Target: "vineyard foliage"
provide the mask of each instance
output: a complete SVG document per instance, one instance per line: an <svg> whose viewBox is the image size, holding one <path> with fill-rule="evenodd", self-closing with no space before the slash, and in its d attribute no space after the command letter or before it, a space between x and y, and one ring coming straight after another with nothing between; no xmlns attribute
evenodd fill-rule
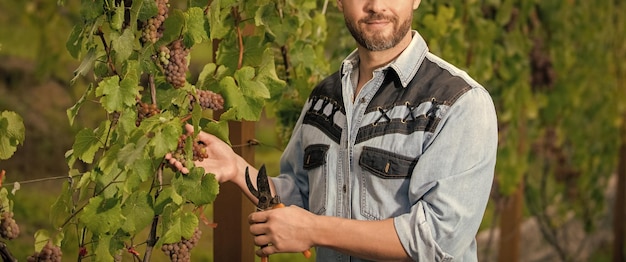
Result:
<svg viewBox="0 0 626 262"><path fill-rule="evenodd" d="M119 257L124 249L134 254L145 243L144 259L148 261L153 248L191 238L200 221L206 221L202 209L213 202L220 188L213 175L193 166L194 135L183 134L185 122L227 140L228 134L228 121L258 121L267 102L276 102L276 114L293 108L285 101L302 101L291 98L306 95L311 86L327 73L319 43L325 40L325 20L314 1L235 1L229 0L170 2L164 0L100 1L83 0L80 7L81 22L75 25L65 46L73 57L82 61L72 82L93 73L93 79L75 105L67 110L69 121L73 122L84 104L95 101L108 117L95 128L84 128L76 135L74 144L66 155L71 177L50 212L52 221L58 232L39 231L36 235L36 250L40 250L50 240L58 245L72 244L63 237L72 234L78 235L79 259L91 257L96 261L106 261ZM214 52L213 60L204 66L196 77L186 70L191 60L190 50L201 44L212 45ZM163 156L177 150L179 158L190 171L187 175L169 168ZM135 236L148 228L152 232L147 240L137 241ZM209 109L201 105L206 93L209 97ZM220 110L218 120L214 110Z"/></svg>
<svg viewBox="0 0 626 262"><path fill-rule="evenodd" d="M109 261L123 251L144 251L144 260L149 260L152 248L190 238L204 217L203 208L213 202L220 189L212 175L192 166L194 134L184 139L185 165L191 170L187 176L169 169L163 156L177 150L184 122L228 140L228 121L257 121L264 110L277 120L280 135L286 141L311 88L325 76L338 68L341 59L354 49L354 44L334 1L296 0L259 0L170 1L162 29L153 28L148 41L145 25L158 21L160 0L81 0L80 10L68 17L76 23L65 44L68 53L80 63L71 82L88 81L87 87L66 114L73 125L87 105L96 104L106 120L78 130L72 147L66 154L70 177L50 212L52 223L60 230L36 232L36 250L41 250L50 240L57 245L76 245L81 252L76 256L97 261ZM413 25L427 41L431 51L465 70L488 89L495 102L499 121L499 143L494 198L510 195L523 183L529 213L547 218L546 227L557 227L573 215L585 222L586 230L594 230L604 207L603 193L616 164L617 148L624 138L619 136L626 110L624 78L626 74L625 5L622 1L544 1L488 0L484 1L424 0L416 12ZM0 159L7 159L24 139L22 121L13 113L3 110L0 120ZM196 75L183 69L194 61L192 49L209 45L215 53ZM207 91L223 96L224 104L218 114L195 103ZM44 51L49 44L42 40L41 56L50 71L56 58ZM175 46L185 57L166 56L162 51ZM153 233L146 239L137 239L137 235L147 229ZM152 109L147 113L140 114L144 104ZM184 74L169 75L167 68ZM55 30L41 29L49 36ZM548 207L558 212L545 213Z"/></svg>

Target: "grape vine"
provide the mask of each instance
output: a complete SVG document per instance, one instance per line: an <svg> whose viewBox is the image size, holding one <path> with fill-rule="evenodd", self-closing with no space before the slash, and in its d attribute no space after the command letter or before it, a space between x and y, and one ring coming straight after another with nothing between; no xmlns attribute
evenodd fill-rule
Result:
<svg viewBox="0 0 626 262"><path fill-rule="evenodd" d="M278 75L274 54L279 47L271 39L263 37L268 33L286 33L272 29L283 21L271 20L256 24L252 18L280 17L274 3L255 4L244 1L222 1L175 3L165 0L145 1L113 1L103 4L87 1L82 3L83 23L75 26L67 45L70 54L91 64L96 81L67 113L71 124L88 97L94 97L109 117L94 128L84 128L78 132L73 147L67 154L71 174L77 174L81 179L71 179L65 183L63 192L52 207L52 222L59 232L39 231L36 236L37 250L42 250L44 243L75 244L79 250L78 259L109 260L119 261L129 256L149 262L155 248L163 250L172 261L190 261L191 250L200 239L202 214L195 214L189 210L198 210L214 201L219 188L214 176L194 166L193 162L207 157L204 147L193 132L186 131L185 125L190 124L197 130L205 130L226 139L228 121L257 120L269 99L278 97L286 83ZM194 64L193 50L204 43L216 44L215 60L205 64L198 75L189 70ZM136 242L137 234L146 228L151 232L146 240ZM77 239L77 243L62 240L71 235ZM242 33L245 27L257 29L252 33ZM89 67L84 65L79 72L84 75ZM212 113L221 110L219 119Z"/></svg>

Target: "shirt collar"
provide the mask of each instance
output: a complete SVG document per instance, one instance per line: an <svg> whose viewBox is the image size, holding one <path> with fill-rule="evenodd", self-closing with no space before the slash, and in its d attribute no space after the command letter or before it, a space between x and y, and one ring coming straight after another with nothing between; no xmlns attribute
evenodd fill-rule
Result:
<svg viewBox="0 0 626 262"><path fill-rule="evenodd" d="M428 52L428 48L425 41L417 31L412 30L413 37L410 43L404 51L394 60L379 69L391 68L395 71L403 87L406 87L413 78L418 70ZM341 69L342 75L344 75L350 72L359 65L359 57L356 49L343 60Z"/></svg>

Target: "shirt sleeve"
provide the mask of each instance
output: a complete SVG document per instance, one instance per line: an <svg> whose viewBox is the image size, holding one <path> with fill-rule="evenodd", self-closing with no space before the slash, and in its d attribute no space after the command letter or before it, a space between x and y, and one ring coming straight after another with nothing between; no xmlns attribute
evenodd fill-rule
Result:
<svg viewBox="0 0 626 262"><path fill-rule="evenodd" d="M483 217L490 193L494 174L498 138L496 112L490 96L484 88L478 87L470 90L462 96L451 106L439 111L441 119L433 138L420 157L414 169L410 184L409 197L412 204L410 212L394 218L394 224L401 243L411 258L417 261L445 261L453 259L463 261L476 261L475 252L475 237ZM470 255L474 257L463 257Z"/></svg>
<svg viewBox="0 0 626 262"><path fill-rule="evenodd" d="M297 176L297 174L304 174L303 163L302 134L301 127L305 111L306 105L302 110L299 118L295 126L286 148L281 156L280 163L280 175L276 177L271 178L274 184L277 193L280 197L281 201L286 205L296 205L308 210L308 191L309 193L308 181L305 176Z"/></svg>

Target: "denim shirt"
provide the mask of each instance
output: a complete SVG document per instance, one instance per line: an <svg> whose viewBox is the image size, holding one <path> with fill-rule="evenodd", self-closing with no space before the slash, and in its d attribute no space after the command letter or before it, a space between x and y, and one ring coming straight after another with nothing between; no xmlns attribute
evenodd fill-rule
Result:
<svg viewBox="0 0 626 262"><path fill-rule="evenodd" d="M393 218L397 235L406 252L414 261L477 261L475 237L482 219L491 189L495 165L498 135L495 109L491 98L486 90L464 72L430 53L422 37L414 30L412 42L394 61L374 71L374 76L354 99L353 75L359 66L356 50L345 59L340 70L322 81L312 92L304 107L281 159L281 174L273 179L282 201L287 205L298 205L316 214L360 220L378 220ZM320 246L316 251L317 261L364 261Z"/></svg>

